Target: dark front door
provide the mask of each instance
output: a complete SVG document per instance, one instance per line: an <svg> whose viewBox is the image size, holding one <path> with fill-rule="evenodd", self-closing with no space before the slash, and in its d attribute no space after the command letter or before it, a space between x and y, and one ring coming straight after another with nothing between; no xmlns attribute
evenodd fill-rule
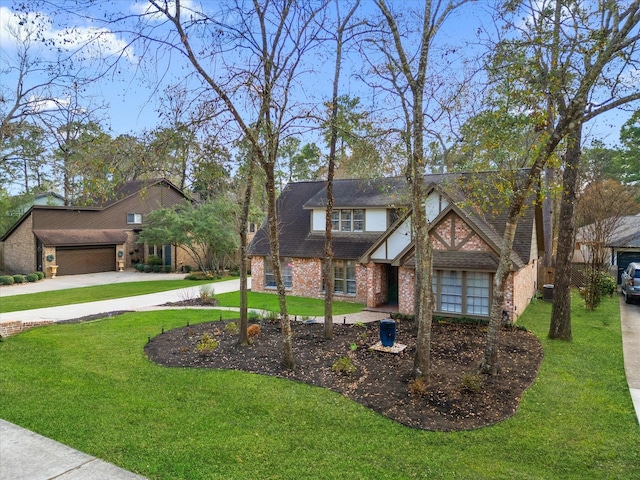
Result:
<svg viewBox="0 0 640 480"><path fill-rule="evenodd" d="M390 265L387 265L387 276L388 288L387 303L393 305L398 305L398 267Z"/></svg>

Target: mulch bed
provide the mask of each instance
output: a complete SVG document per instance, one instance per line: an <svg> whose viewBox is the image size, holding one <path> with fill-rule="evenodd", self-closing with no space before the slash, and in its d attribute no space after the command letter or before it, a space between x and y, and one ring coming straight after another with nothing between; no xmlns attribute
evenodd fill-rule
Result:
<svg viewBox="0 0 640 480"><path fill-rule="evenodd" d="M310 326L293 321L295 370L287 370L281 365L282 355L280 324L264 320L259 323L260 331L250 346L238 345L238 335L227 328L228 321L205 323L175 329L156 336L144 347L149 360L168 367L190 367L240 370L299 381L333 390L406 426L425 430L446 431L473 429L493 424L512 416L517 410L523 393L536 377L543 355L542 345L533 334L521 329L506 327L502 328L499 355L500 372L492 377L479 374L478 369L483 357L486 339L486 327L480 325L433 321L431 342L432 380L427 387L411 383L411 374L415 352L416 325L410 320L397 321L396 342L408 346L402 353L396 354L373 351L369 348L379 341L379 322L362 325L334 325L334 338L326 341L322 336L323 325ZM213 351L204 352L197 347L205 334L219 344ZM332 368L339 359L355 369L350 373L336 371Z"/></svg>

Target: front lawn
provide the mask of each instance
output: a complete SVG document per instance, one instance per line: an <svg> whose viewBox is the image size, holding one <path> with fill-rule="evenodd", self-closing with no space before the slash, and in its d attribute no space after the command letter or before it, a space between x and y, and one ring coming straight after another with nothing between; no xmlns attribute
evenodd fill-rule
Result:
<svg viewBox="0 0 640 480"><path fill-rule="evenodd" d="M42 308L89 302L113 299L187 288L212 283L212 280L155 280L149 281L118 283L77 288L8 296L3 296L0 288L0 313ZM232 277L224 277L216 281L229 281Z"/></svg>
<svg viewBox="0 0 640 480"><path fill-rule="evenodd" d="M531 305L519 322L538 334L546 353L538 378L524 396L518 414L494 426L472 431L443 433L414 430L398 424L334 392L291 381L242 372L161 367L148 361L142 352L148 337L170 328L211 320L211 311L191 310L131 313L105 320L37 328L4 340L0 346L0 417L152 479L409 479L531 479L640 478L640 434L623 371L618 298L606 299L596 312L585 313L577 296L574 301L573 343L546 340L551 305L540 301ZM235 315L230 312L222 312L224 319Z"/></svg>

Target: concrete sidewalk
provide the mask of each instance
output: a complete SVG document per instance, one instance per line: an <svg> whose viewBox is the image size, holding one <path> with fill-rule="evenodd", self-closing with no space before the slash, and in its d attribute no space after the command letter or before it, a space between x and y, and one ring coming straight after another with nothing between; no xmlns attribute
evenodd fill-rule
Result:
<svg viewBox="0 0 640 480"><path fill-rule="evenodd" d="M60 443L0 419L0 480L142 480L146 478L66 446Z"/></svg>

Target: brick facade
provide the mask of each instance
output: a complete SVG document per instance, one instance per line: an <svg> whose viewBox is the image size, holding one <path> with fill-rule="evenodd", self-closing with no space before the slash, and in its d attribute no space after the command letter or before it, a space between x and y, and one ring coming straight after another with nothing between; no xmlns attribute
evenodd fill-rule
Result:
<svg viewBox="0 0 640 480"><path fill-rule="evenodd" d="M32 232L33 226L33 220L30 216L22 223L10 237L6 239L3 246L4 254L4 269L9 272L27 274L37 271L36 239Z"/></svg>

